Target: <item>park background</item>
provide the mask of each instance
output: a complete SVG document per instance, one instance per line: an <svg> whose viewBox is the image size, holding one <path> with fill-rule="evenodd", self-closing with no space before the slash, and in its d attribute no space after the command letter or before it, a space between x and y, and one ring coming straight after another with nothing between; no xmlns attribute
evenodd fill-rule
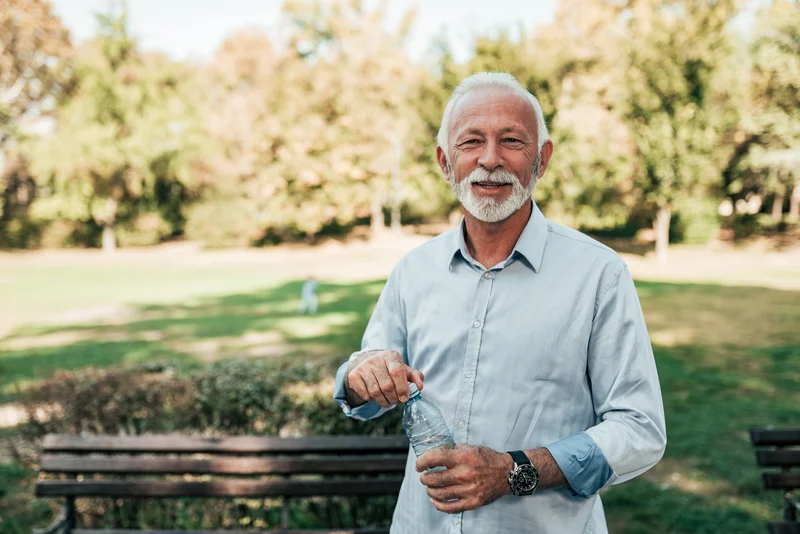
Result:
<svg viewBox="0 0 800 534"><path fill-rule="evenodd" d="M747 434L749 428L798 426L800 414L800 5L793 1L717 0L389 1L354 0L184 1L0 0L0 404L0 533L19 534L47 524L60 503L33 498L38 444L45 432L135 433L180 432L207 435L383 434L400 432L398 410L372 423L349 422L331 399L334 368L356 348L386 276L402 255L459 220L458 204L434 161L435 136L447 96L465 75L482 70L510 71L541 100L556 151L533 196L548 217L588 233L617 250L633 272L652 338L664 395L669 442L664 461L641 478L603 492L612 533L758 532L781 514L780 496L764 493ZM184 503L160 512L167 528L265 528L273 526L279 503L239 499L217 507ZM86 501L79 508L84 525L122 526L128 516L123 502ZM300 288L307 275L320 279L318 315L299 314ZM312 502L293 510L295 524L346 520Z"/></svg>

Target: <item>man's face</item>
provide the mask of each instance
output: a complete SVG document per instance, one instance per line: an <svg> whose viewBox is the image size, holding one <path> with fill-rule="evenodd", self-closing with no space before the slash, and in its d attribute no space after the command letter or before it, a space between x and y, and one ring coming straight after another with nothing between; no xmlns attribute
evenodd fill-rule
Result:
<svg viewBox="0 0 800 534"><path fill-rule="evenodd" d="M536 115L530 103L523 97L507 89L497 88L486 88L472 91L460 100L453 112L449 131L450 159L449 166L440 149L438 155L439 161L463 207L477 219L487 222L496 222L506 219L515 212L529 199L539 177L546 167L547 161L542 161L537 151ZM548 142L542 150L545 159L549 160L551 149Z"/></svg>

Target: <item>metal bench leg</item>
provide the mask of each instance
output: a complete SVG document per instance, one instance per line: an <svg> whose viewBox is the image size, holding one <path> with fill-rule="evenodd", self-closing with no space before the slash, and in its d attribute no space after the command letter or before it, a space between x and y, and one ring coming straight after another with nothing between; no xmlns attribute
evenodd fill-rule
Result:
<svg viewBox="0 0 800 534"><path fill-rule="evenodd" d="M785 511L784 516L786 521L793 522L797 522L797 513L799 505L798 501L794 497L791 491L785 494L784 503L785 507Z"/></svg>
<svg viewBox="0 0 800 534"><path fill-rule="evenodd" d="M286 529L290 529L290 501L289 497L283 497L281 517L281 524L282 528Z"/></svg>
<svg viewBox="0 0 800 534"><path fill-rule="evenodd" d="M66 500L66 507L65 505L66 516L64 524L65 528L64 530L65 534L70 534L75 528L76 524L76 520L75 497L67 497Z"/></svg>

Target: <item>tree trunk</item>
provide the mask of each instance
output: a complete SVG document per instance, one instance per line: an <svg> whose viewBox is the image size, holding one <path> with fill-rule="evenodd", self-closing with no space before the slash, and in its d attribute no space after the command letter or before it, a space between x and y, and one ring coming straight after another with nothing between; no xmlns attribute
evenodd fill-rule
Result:
<svg viewBox="0 0 800 534"><path fill-rule="evenodd" d="M391 216L391 228L393 232L400 232L402 228L401 221L401 211L399 202L395 202L392 207Z"/></svg>
<svg viewBox="0 0 800 534"><path fill-rule="evenodd" d="M781 192L776 192L772 208L772 217L775 222L780 222L782 218L784 199L784 194Z"/></svg>
<svg viewBox="0 0 800 534"><path fill-rule="evenodd" d="M379 196L380 195L374 194L371 207L371 216L370 229L373 238L382 234L385 229L385 221L383 211L383 206Z"/></svg>
<svg viewBox="0 0 800 534"><path fill-rule="evenodd" d="M116 249L116 241L113 224L111 223L107 223L103 225L102 242L102 250L106 253L114 253Z"/></svg>
<svg viewBox="0 0 800 534"><path fill-rule="evenodd" d="M657 211L654 225L656 256L657 261L660 265L666 263L668 254L670 221L671 217L671 209L668 207L660 207Z"/></svg>
<svg viewBox="0 0 800 534"><path fill-rule="evenodd" d="M800 218L800 181L795 183L792 194L790 200L790 205L789 216L790 220L795 221Z"/></svg>
<svg viewBox="0 0 800 534"><path fill-rule="evenodd" d="M402 186L400 177L403 152L403 148L401 131L399 127L393 138L393 161L390 185L391 195L391 228L393 232L400 232L402 225L401 220Z"/></svg>
<svg viewBox="0 0 800 534"><path fill-rule="evenodd" d="M110 254L115 252L116 248L116 239L114 229L116 219L117 201L110 198L106 202L106 213L103 222L102 245L102 250L106 253Z"/></svg>

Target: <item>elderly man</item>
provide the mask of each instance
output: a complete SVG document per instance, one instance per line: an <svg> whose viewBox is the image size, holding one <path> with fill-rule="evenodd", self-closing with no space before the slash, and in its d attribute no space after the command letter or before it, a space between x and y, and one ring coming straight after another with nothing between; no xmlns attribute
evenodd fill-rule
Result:
<svg viewBox="0 0 800 534"><path fill-rule="evenodd" d="M338 370L334 397L348 416L360 419L376 417L408 398L410 380L442 411L458 448L429 450L418 459L410 454L392 525L392 533L607 533L599 490L639 475L657 463L663 455L666 439L663 407L653 353L637 294L628 268L615 252L578 232L547 220L530 197L538 181L546 172L553 150L539 101L507 73L482 73L465 78L446 105L438 137L437 161L465 210L461 225L412 251L392 270L364 334L361 351L354 353Z"/></svg>

